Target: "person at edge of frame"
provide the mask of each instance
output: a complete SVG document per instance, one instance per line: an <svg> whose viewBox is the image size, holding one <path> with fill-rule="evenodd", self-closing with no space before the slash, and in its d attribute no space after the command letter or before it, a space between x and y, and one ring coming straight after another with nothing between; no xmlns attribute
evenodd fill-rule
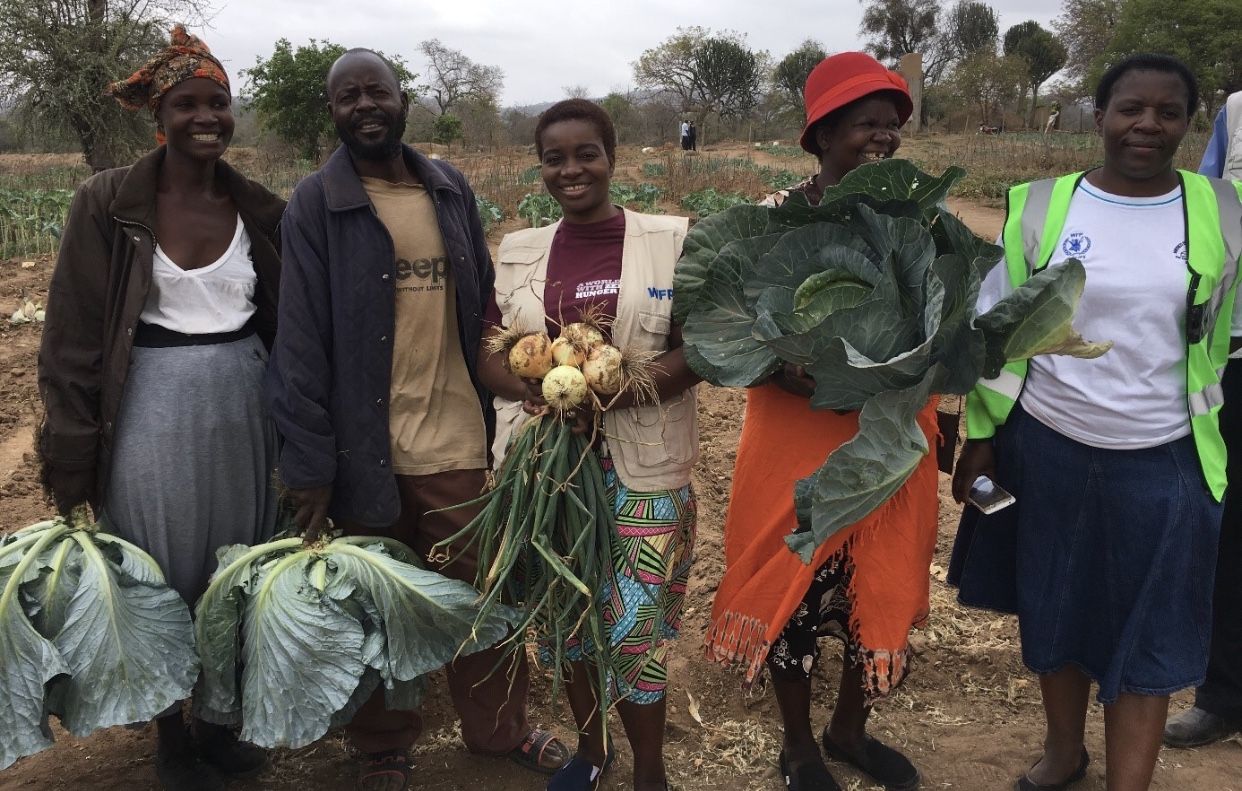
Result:
<svg viewBox="0 0 1242 791"><path fill-rule="evenodd" d="M1242 567L1242 486L1235 486L1226 493L1221 528L1221 537L1214 594L1212 635L1206 679L1196 690L1194 706L1169 719L1164 730L1164 744L1177 748L1197 747L1221 740L1242 731L1242 574L1237 573ZM1242 90L1229 96L1214 122L1212 134L1199 167L1199 174L1242 182ZM1242 482L1242 364L1232 360L1227 367L1222 382L1225 399L1220 415L1221 429L1228 451L1229 479Z"/></svg>
<svg viewBox="0 0 1242 791"><path fill-rule="evenodd" d="M980 290L978 309L984 312L1038 271L1078 259L1086 270L1086 283L1074 322L1084 337L1112 341L1112 348L1094 360L1046 354L1006 365L998 377L980 380L967 399L967 441L954 472L953 495L961 503L978 476L985 474L1016 497L1016 504L987 516L968 506L963 512L948 572L963 604L1018 614L1023 662L1038 676L1046 724L1041 757L1015 781L1015 791L1058 791L1085 779L1091 759L1083 741L1091 686L1103 707L1107 786L1113 791L1147 790L1156 766L1171 693L1204 682L1212 620L1212 593L1227 472L1219 414L1224 397L1219 377L1231 352L1242 346L1242 306L1235 301L1242 248L1242 185L1174 168L1174 159L1200 101L1197 80L1185 63L1166 54L1136 54L1105 71L1095 92L1095 118L1105 154L1102 167L1012 187L1002 239L1005 260L990 271Z"/></svg>
<svg viewBox="0 0 1242 791"><path fill-rule="evenodd" d="M401 142L410 101L390 64L373 51L354 48L334 62L327 79L328 108L342 145L295 189L282 223L286 268L281 290L280 323L266 384L273 414L284 441L278 469L296 508L295 521L310 543L322 533L329 518L348 535L386 535L403 542L425 559L434 544L457 533L477 512L477 507L427 513L475 498L485 486L488 440L495 419L485 390L474 374L485 300L491 296L494 274L474 194L464 178L451 164L431 159ZM524 656L516 657L511 673L493 672L505 649L496 647L456 659L447 669L448 685L467 749L478 754L507 756L528 769L552 774L568 759L568 749L551 732L528 725L526 708L530 674ZM345 730L362 755L357 787L363 791L400 791L408 786L412 773L410 751L423 727L418 712L387 710L382 688L363 706ZM430 561L428 566L458 580L475 581L474 559L454 551L451 565Z"/></svg>

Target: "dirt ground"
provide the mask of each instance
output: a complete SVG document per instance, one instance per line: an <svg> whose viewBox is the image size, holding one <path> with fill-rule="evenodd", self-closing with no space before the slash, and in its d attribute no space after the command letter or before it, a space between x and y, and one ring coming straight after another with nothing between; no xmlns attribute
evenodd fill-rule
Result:
<svg viewBox="0 0 1242 791"><path fill-rule="evenodd" d="M872 713L871 732L905 751L922 770L925 789L1002 790L1040 754L1042 717L1037 686L1021 664L1014 619L962 608L943 582L958 515L941 476L941 535L934 565L932 615L926 628L912 637L918 659L906 684ZM780 740L777 711L770 690L742 694L738 677L703 660L700 647L714 591L723 572L722 527L744 402L741 391L702 387L700 408L702 456L693 477L700 501L699 541L682 637L672 658L666 755L674 789L782 789L776 766ZM27 266L20 258L0 263L0 520L0 530L31 524L49 511L39 494L31 449L37 414L36 363L39 325L11 326L5 319L26 298L44 301L52 263L46 256ZM21 789L135 791L158 789L152 764L153 731L149 728L117 728L75 740L57 728L57 745L0 773L0 791ZM445 690L435 688L424 709L426 731L416 752L416 789L543 789L544 780L501 759L471 757L460 743ZM258 778L231 784L232 789L346 789L352 787L353 761L340 735L332 734L312 746L296 751L275 751L269 768ZM1242 740L1236 739L1205 749L1163 752L1152 787L1161 791L1242 791ZM568 739L573 723L563 702L552 708L547 684L537 678L530 700L532 721L550 725ZM818 727L827 722L840 662L829 648L816 681L814 717ZM1094 759L1083 791L1103 790L1103 712L1094 705L1088 721L1088 747ZM949 203L978 233L992 239L1000 229L1001 211L961 202ZM619 759L603 786L608 789L628 789L629 751L621 738ZM871 788L850 768L833 764L835 776L851 791ZM493 231L493 244L516 224L510 222ZM1188 693L1176 697L1174 710L1190 705Z"/></svg>

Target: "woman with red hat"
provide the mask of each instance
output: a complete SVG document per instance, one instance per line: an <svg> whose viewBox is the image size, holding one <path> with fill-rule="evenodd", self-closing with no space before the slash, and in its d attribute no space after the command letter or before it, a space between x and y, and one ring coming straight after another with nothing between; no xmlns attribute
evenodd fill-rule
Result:
<svg viewBox="0 0 1242 791"><path fill-rule="evenodd" d="M748 686L767 665L785 727L780 769L790 789L829 791L840 788L825 765L819 743L828 757L854 766L888 789L913 789L919 786L919 772L904 755L867 735L864 727L873 702L901 684L909 664L908 630L925 619L928 611L928 571L935 545L937 521L937 473L934 455L928 454L899 493L862 521L836 534L820 547L808 566L783 541L798 526L794 506L794 484L815 471L826 456L857 433L859 413L811 410L808 400L815 384L800 367L788 365L770 380L749 390L725 530L726 573L718 590L706 642L709 657L722 663L743 665ZM891 157L900 145L900 130L913 111L905 81L863 53L842 53L823 60L809 75L804 92L807 118L800 145L819 159L820 172L797 186L767 198L766 205L777 205L795 190L816 205L825 190L860 165ZM846 644L839 690L832 718L817 741L811 726L811 672L819 654L818 635L839 636ZM937 444L934 398L918 418L932 448Z"/></svg>

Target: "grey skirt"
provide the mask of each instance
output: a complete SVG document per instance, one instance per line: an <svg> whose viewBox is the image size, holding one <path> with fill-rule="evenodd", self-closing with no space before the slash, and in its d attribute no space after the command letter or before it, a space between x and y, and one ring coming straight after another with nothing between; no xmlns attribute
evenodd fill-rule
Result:
<svg viewBox="0 0 1242 791"><path fill-rule="evenodd" d="M134 346L116 426L109 479L104 497L103 519L107 529L148 551L161 566L169 583L193 607L216 568L216 549L227 544L255 544L271 538L276 520L277 496L272 478L278 451L277 433L265 407L262 384L268 353L254 334L239 340L206 345L158 347Z"/></svg>

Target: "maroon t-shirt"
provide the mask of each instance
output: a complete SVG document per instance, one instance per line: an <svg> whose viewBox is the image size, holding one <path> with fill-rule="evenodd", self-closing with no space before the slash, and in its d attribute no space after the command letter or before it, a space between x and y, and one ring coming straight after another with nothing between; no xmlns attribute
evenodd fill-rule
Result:
<svg viewBox="0 0 1242 791"><path fill-rule="evenodd" d="M544 296L548 335L554 338L558 336L560 326L578 321L588 305L601 305L610 322L617 312L625 228L625 212L619 212L616 216L599 222L586 224L561 223L554 237L550 250ZM501 324L501 312L494 295L483 317L489 325Z"/></svg>

